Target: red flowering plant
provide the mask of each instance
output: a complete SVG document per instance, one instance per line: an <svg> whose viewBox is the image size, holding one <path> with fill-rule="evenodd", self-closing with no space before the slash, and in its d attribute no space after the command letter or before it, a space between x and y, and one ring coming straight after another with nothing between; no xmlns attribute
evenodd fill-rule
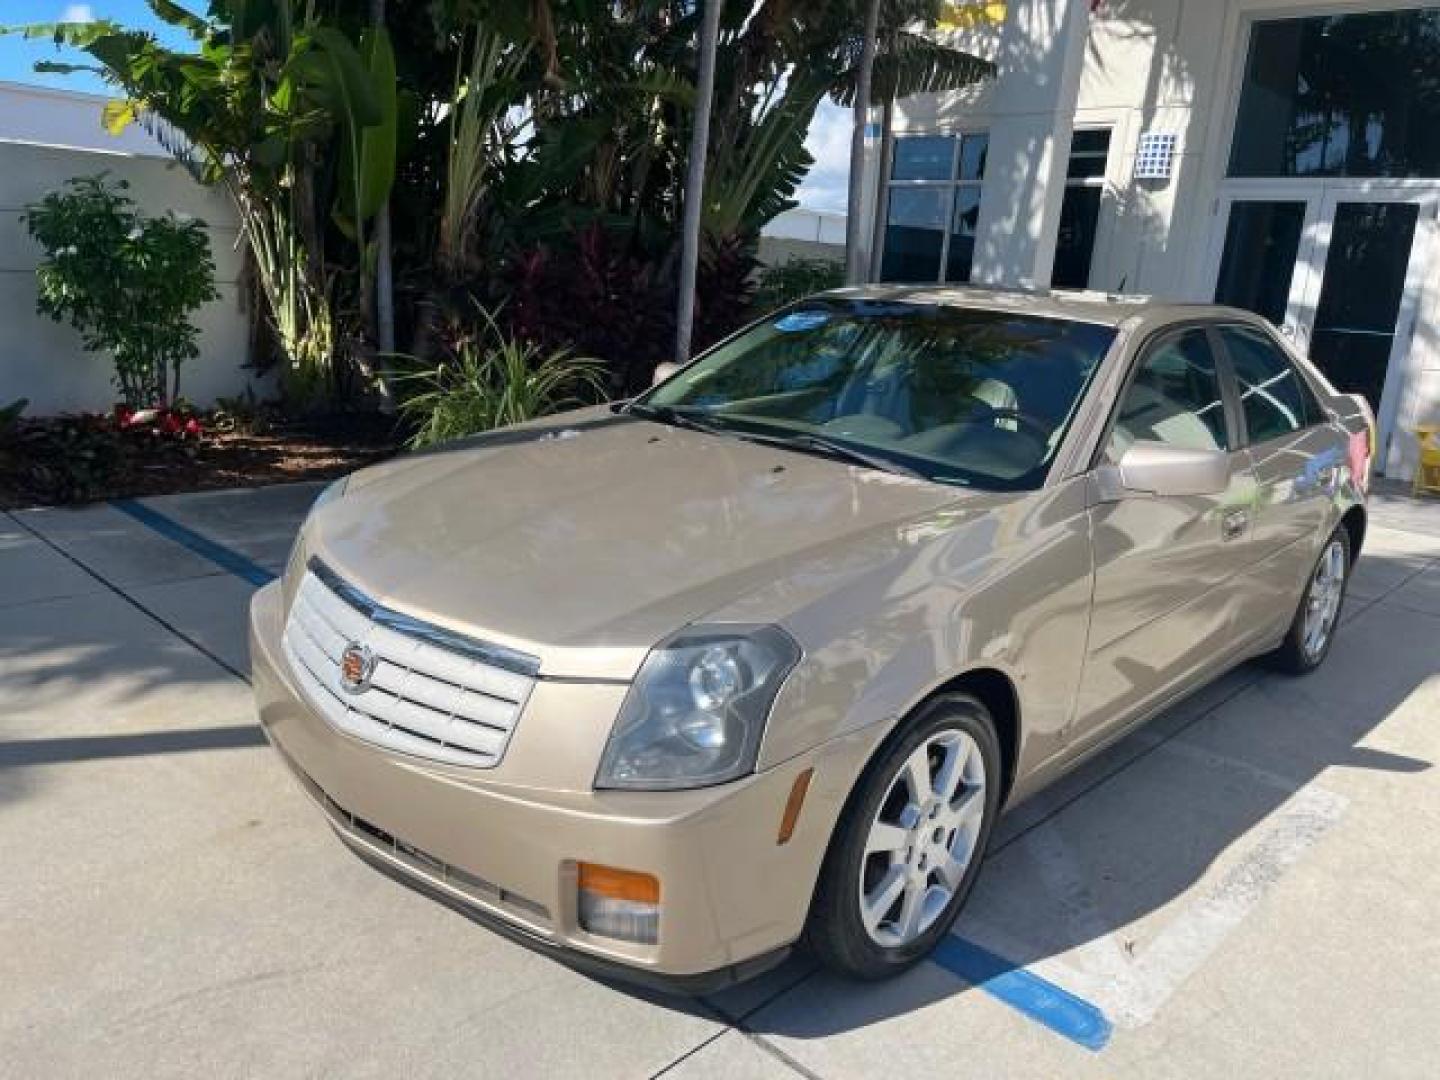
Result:
<svg viewBox="0 0 1440 1080"><path fill-rule="evenodd" d="M197 438L204 434L204 426L200 418L183 399L171 406L156 408L133 409L125 405L117 405L114 416L116 428L124 432L147 432L152 435L181 438Z"/></svg>

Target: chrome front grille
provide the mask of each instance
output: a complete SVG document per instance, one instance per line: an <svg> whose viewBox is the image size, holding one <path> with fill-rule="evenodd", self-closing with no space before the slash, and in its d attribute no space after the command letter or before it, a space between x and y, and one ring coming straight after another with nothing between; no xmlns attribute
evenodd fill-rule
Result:
<svg viewBox="0 0 1440 1080"><path fill-rule="evenodd" d="M317 560L311 560L291 607L283 639L284 652L300 686L324 718L335 728L378 746L440 762L482 768L499 763L533 686L539 665L533 657L467 638L383 607L337 577ZM351 645L368 649L374 658L367 686L353 692L342 684L342 656Z"/></svg>

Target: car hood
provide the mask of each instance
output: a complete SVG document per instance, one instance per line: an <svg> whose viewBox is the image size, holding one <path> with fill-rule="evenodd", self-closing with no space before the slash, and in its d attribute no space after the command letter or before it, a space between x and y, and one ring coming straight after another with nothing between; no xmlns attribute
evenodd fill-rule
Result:
<svg viewBox="0 0 1440 1080"><path fill-rule="evenodd" d="M544 424L500 431L432 453L408 456L355 475L344 497L318 509L306 528L306 550L372 599L416 618L540 657L543 675L581 678L630 678L658 640L811 562L817 551L908 522L965 496L952 488L725 437L689 431L591 409Z"/></svg>

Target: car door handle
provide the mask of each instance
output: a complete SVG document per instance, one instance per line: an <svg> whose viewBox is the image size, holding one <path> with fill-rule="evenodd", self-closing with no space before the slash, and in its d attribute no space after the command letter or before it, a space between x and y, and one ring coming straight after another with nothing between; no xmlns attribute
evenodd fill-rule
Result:
<svg viewBox="0 0 1440 1080"><path fill-rule="evenodd" d="M1223 540L1228 541L1238 538L1245 532L1249 519L1248 511L1241 509L1227 511L1221 518L1221 532Z"/></svg>

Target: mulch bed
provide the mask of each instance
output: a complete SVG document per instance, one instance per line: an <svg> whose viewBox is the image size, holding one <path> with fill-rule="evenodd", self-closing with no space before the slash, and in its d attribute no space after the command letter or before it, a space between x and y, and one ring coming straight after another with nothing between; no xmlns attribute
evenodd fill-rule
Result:
<svg viewBox="0 0 1440 1080"><path fill-rule="evenodd" d="M206 428L198 435L181 437L140 430L120 430L107 418L91 417L24 420L0 440L0 510L74 504L100 500L265 485L336 477L395 454L401 443L394 419L371 414L345 414L270 423L255 431L216 431Z"/></svg>

